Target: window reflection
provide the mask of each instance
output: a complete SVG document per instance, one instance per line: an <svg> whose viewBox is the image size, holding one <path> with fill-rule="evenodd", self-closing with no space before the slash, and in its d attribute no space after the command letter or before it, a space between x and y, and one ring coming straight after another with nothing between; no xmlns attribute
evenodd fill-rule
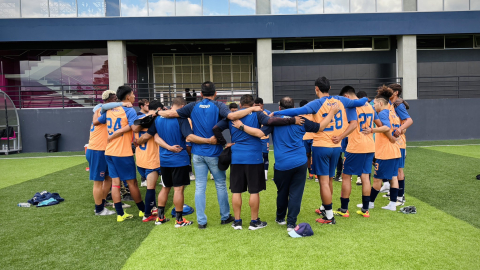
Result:
<svg viewBox="0 0 480 270"><path fill-rule="evenodd" d="M348 13L349 11L349 0L325 0L324 9L325 13Z"/></svg>
<svg viewBox="0 0 480 270"><path fill-rule="evenodd" d="M318 14L323 13L323 0L298 0L298 13L301 14Z"/></svg>
<svg viewBox="0 0 480 270"><path fill-rule="evenodd" d="M253 15L255 14L256 6L256 1L254 0L230 0L230 15Z"/></svg>
<svg viewBox="0 0 480 270"><path fill-rule="evenodd" d="M21 4L22 6L21 7L22 17L48 17L49 15L48 4L48 0L22 0Z"/></svg>
<svg viewBox="0 0 480 270"><path fill-rule="evenodd" d="M175 16L175 1L173 0L149 0L148 2L149 12L149 16Z"/></svg>
<svg viewBox="0 0 480 270"><path fill-rule="evenodd" d="M148 16L147 5L147 0L122 0L121 3L121 16L126 17L139 17Z"/></svg>
<svg viewBox="0 0 480 270"><path fill-rule="evenodd" d="M350 4L351 12L354 13L374 13L375 11L375 0L350 0Z"/></svg>
<svg viewBox="0 0 480 270"><path fill-rule="evenodd" d="M176 16L201 16L202 14L202 1L200 0L177 0L176 3Z"/></svg>
<svg viewBox="0 0 480 270"><path fill-rule="evenodd" d="M228 15L229 9L229 1L227 0L203 0L203 15L209 16L222 15Z"/></svg>
<svg viewBox="0 0 480 270"><path fill-rule="evenodd" d="M469 10L469 0L444 0L444 10L447 11L456 11Z"/></svg>
<svg viewBox="0 0 480 270"><path fill-rule="evenodd" d="M402 0L377 0L377 12L400 12L403 10L402 5Z"/></svg>
<svg viewBox="0 0 480 270"><path fill-rule="evenodd" d="M20 0L0 0L0 18L19 18L20 16Z"/></svg>
<svg viewBox="0 0 480 270"><path fill-rule="evenodd" d="M105 15L105 1L97 0L79 0L77 1L78 7L78 17L104 17Z"/></svg>
<svg viewBox="0 0 480 270"><path fill-rule="evenodd" d="M418 0L417 3L418 11L442 11L443 9L443 0Z"/></svg>
<svg viewBox="0 0 480 270"><path fill-rule="evenodd" d="M49 3L50 13L50 17L76 17L77 15L76 1L74 0L50 0Z"/></svg>
<svg viewBox="0 0 480 270"><path fill-rule="evenodd" d="M273 0L271 5L272 7L272 14L296 14L297 12L297 1L295 0L289 0L277 1Z"/></svg>

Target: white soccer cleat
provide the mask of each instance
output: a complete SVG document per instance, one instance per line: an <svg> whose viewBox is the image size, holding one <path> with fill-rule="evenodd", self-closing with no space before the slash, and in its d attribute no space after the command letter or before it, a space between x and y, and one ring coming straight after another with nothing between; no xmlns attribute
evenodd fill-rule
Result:
<svg viewBox="0 0 480 270"><path fill-rule="evenodd" d="M381 188L379 192L382 193L388 193L390 189L390 184L389 182L385 182Z"/></svg>
<svg viewBox="0 0 480 270"><path fill-rule="evenodd" d="M374 202L369 202L369 209L373 209L374 207ZM363 204L357 204L358 209L359 208L363 208Z"/></svg>
<svg viewBox="0 0 480 270"><path fill-rule="evenodd" d="M397 206L403 206L405 203L405 197L397 197L396 207Z"/></svg>
<svg viewBox="0 0 480 270"><path fill-rule="evenodd" d="M190 181L195 181L196 179L195 175L191 172L189 173Z"/></svg>
<svg viewBox="0 0 480 270"><path fill-rule="evenodd" d="M381 207L383 209L392 211L396 211L397 209L396 210L396 205L394 204L389 203L387 206Z"/></svg>
<svg viewBox="0 0 480 270"><path fill-rule="evenodd" d="M95 213L95 215L100 216L105 216L112 215L116 214L116 212L108 209L106 208L104 208L101 212L97 213Z"/></svg>
<svg viewBox="0 0 480 270"><path fill-rule="evenodd" d="M210 175L210 180L214 180L213 174Z"/></svg>
<svg viewBox="0 0 480 270"><path fill-rule="evenodd" d="M147 187L147 181L145 180L146 181L141 181L141 187Z"/></svg>

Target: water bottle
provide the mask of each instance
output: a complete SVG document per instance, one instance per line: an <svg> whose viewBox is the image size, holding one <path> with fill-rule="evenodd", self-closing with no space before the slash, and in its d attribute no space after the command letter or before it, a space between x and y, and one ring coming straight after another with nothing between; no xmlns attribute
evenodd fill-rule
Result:
<svg viewBox="0 0 480 270"><path fill-rule="evenodd" d="M21 207L29 207L32 205L29 203L19 203L18 206Z"/></svg>

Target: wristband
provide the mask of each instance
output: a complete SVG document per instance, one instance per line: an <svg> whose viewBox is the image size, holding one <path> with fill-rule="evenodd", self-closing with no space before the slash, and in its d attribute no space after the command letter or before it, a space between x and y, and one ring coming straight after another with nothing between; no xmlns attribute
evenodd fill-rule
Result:
<svg viewBox="0 0 480 270"><path fill-rule="evenodd" d="M242 124L239 128L239 130L244 131L244 124Z"/></svg>

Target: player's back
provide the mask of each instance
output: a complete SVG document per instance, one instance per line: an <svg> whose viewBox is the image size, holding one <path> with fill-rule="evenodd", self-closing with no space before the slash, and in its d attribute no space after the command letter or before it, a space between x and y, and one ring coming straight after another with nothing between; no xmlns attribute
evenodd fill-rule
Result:
<svg viewBox="0 0 480 270"><path fill-rule="evenodd" d="M303 142L303 137L306 132L304 126L294 125L286 125L284 126L277 126L273 127L273 132L272 139L274 147L275 164L275 168L282 168L282 170L286 170L300 166L307 162L307 158L305 154L305 148ZM289 116L279 116L285 118L289 118Z"/></svg>
<svg viewBox="0 0 480 270"><path fill-rule="evenodd" d="M116 131L129 125L133 125L133 122L136 118L136 113L134 109L125 107L116 107L106 112L106 122L108 133L108 135L112 135ZM133 137L133 131L124 132L121 136L114 139L107 144L106 150L105 154L111 156L123 157L128 156L133 156L133 153L131 145Z"/></svg>
<svg viewBox="0 0 480 270"><path fill-rule="evenodd" d="M202 99L204 100L195 103L194 107L190 116L192 123L192 127L194 134L200 137L205 138L209 138L214 135L212 129L220 119L221 121L220 115L219 102L208 99ZM192 153L199 155L206 156L218 156L222 152L222 148L220 145L198 144L192 143Z"/></svg>
<svg viewBox="0 0 480 270"><path fill-rule="evenodd" d="M303 140L312 140L314 137L314 133L310 132L306 132L304 136L303 135ZM307 115L300 115L303 117L311 121L315 122L314 117L313 119L313 115L309 114L305 114Z"/></svg>
<svg viewBox="0 0 480 270"><path fill-rule="evenodd" d="M107 144L108 133L106 124L102 124L95 126L94 126L92 121L89 138L88 147L87 148L91 150L104 151L106 150ZM98 117L100 117L101 113L101 108L99 108L94 114Z"/></svg>
<svg viewBox="0 0 480 270"><path fill-rule="evenodd" d="M146 169L155 169L160 166L159 147L155 142L153 136L145 143L136 147L136 151L135 151L137 166ZM148 128L143 128L139 133L135 133L134 135L136 139L139 139L142 135L147 133ZM145 118L145 115L139 115L137 119Z"/></svg>
<svg viewBox="0 0 480 270"><path fill-rule="evenodd" d="M184 118L166 118L159 116L155 118L155 127L158 134L168 145L179 145L183 149L181 152L177 153L172 152L164 148L160 147L160 161L162 167L177 167L184 166L188 164L190 159L186 150L186 139L183 135L181 128L181 121L189 121Z"/></svg>
<svg viewBox="0 0 480 270"><path fill-rule="evenodd" d="M232 147L232 164L256 164L263 163L262 148L261 150L262 143L261 139L250 135L245 132L233 127L231 122L229 121L228 125L231 133L232 142L235 143ZM259 113L264 113L262 112L253 112L242 118L240 120L244 125L255 128L261 128L257 115Z"/></svg>
<svg viewBox="0 0 480 270"><path fill-rule="evenodd" d="M375 158L378 159L385 160L399 158L401 157L400 148L398 143L393 143L388 139L387 135L383 133L379 133L376 137L375 142ZM385 109L378 114L379 119L381 120L383 125L390 127L390 133L393 134L394 129L392 124L399 120L396 115L392 115L388 109ZM397 120L394 120L396 116Z"/></svg>
<svg viewBox="0 0 480 270"><path fill-rule="evenodd" d="M318 147L329 147L327 148L341 147L340 142L336 144L332 142L332 137L341 135L345 130L348 123L347 115L345 107L343 103L338 96L329 96L311 102L319 102L320 108L317 113L313 115L314 122L320 123L328 114L330 111L332 105L338 104L339 110L327 127L321 132L315 133L313 139L313 146ZM304 106L308 106L308 104Z"/></svg>
<svg viewBox="0 0 480 270"><path fill-rule="evenodd" d="M364 106L358 107L357 106L356 110L358 121L357 127L348 137L348 145L346 151L350 153L371 153L375 152L375 144L373 134L364 135L362 132L366 127L373 128L373 124L375 119L379 119L373 107L367 102Z"/></svg>

